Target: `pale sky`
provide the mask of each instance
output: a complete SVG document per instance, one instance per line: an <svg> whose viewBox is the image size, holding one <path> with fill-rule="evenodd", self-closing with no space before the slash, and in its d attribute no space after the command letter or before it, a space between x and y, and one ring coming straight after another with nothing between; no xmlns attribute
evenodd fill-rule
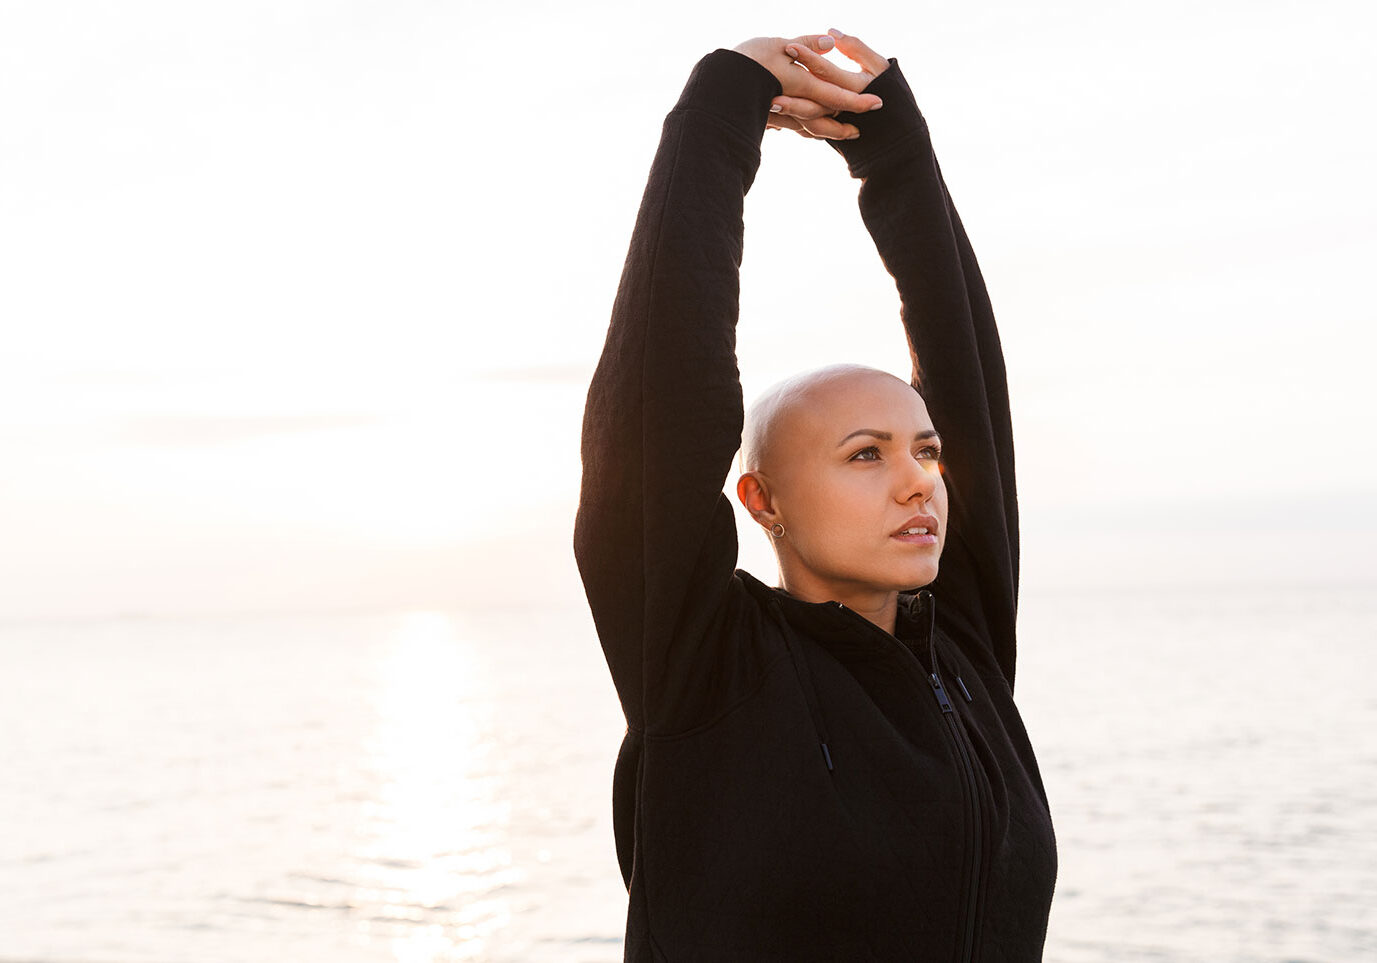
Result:
<svg viewBox="0 0 1377 963"><path fill-rule="evenodd" d="M750 37L843 28L900 60L928 118L944 172L979 256L1005 340L1017 435L1028 585L1374 579L1369 543L1377 535L1372 266L1377 260L1372 9L1355 3L976 4L890 3L824 5L698 2L671 19L662 5L411 2L74 3L0 5L0 318L0 619L442 605L580 597L568 544L578 483L578 423L661 120L699 55ZM847 359L907 373L895 293L856 214L855 184L826 146L773 132L748 206L740 346L746 395L798 369ZM744 562L769 578L763 538L744 530Z"/></svg>

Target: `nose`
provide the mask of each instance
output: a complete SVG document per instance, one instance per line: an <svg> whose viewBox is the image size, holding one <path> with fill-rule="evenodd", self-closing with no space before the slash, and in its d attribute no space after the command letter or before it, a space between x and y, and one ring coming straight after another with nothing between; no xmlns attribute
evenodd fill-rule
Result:
<svg viewBox="0 0 1377 963"><path fill-rule="evenodd" d="M898 499L901 503L916 502L921 505L927 502L934 494L937 486L941 483L937 463L933 461L909 458L901 478Z"/></svg>

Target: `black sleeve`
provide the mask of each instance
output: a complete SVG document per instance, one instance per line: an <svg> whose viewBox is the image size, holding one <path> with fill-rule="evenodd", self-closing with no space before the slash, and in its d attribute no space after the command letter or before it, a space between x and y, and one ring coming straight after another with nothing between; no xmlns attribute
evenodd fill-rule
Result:
<svg viewBox="0 0 1377 963"><path fill-rule="evenodd" d="M1015 665L1015 629L1019 550L1013 443L1004 360L989 298L973 250L945 185L922 114L895 60L866 90L882 98L884 107L865 114L840 116L861 129L858 140L833 143L861 183L860 206L863 219L898 289L913 361L913 376L942 440L950 500L948 530L935 589L939 619L952 619L958 636L987 650L1012 688Z"/></svg>
<svg viewBox="0 0 1377 963"><path fill-rule="evenodd" d="M744 200L760 162L760 145L772 98L781 92L777 80L753 59L721 49L700 60L665 124L633 233L604 349L589 391L583 429L583 478L575 530L575 553L603 648L630 726L665 729L685 691L692 691L711 657L702 649L721 613L737 561L737 544L732 508L721 491L742 435L743 408L735 350Z"/></svg>

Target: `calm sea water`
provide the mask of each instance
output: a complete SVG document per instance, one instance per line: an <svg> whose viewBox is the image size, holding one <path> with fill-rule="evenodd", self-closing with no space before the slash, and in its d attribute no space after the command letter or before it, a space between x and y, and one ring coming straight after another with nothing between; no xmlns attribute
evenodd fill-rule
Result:
<svg viewBox="0 0 1377 963"><path fill-rule="evenodd" d="M9 624L0 629L0 960L114 963L193 961L619 961L625 902L610 835L610 778L623 723L586 614L575 610ZM1257 592L1032 594L1025 597L1018 695L1053 802L1062 862L1046 953L1049 961L1377 961L1377 590L1337 589Z"/></svg>

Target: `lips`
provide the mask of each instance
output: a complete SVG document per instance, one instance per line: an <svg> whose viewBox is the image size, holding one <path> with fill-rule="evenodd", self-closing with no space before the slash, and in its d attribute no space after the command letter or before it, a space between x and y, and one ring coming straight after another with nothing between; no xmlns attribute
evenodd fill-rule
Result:
<svg viewBox="0 0 1377 963"><path fill-rule="evenodd" d="M935 516L927 514L920 514L909 519L898 529L891 533L891 537L902 538L911 538L919 536L931 536L935 538L938 533L939 522Z"/></svg>

